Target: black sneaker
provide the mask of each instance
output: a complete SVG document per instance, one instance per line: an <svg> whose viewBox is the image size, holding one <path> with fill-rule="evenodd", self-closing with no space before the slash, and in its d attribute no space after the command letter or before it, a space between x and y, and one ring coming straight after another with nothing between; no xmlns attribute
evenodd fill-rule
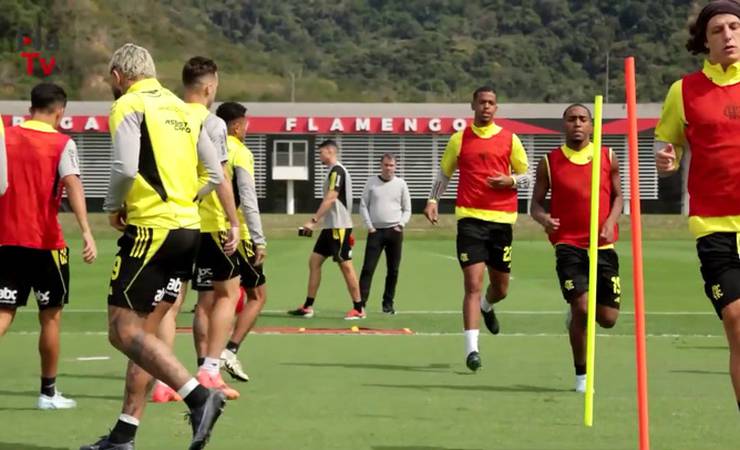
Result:
<svg viewBox="0 0 740 450"><path fill-rule="evenodd" d="M484 320L485 325L490 332L495 335L499 334L500 328L499 323L494 310L493 305L488 313L481 308L481 314Z"/></svg>
<svg viewBox="0 0 740 450"><path fill-rule="evenodd" d="M79 450L133 450L135 449L133 440L125 443L116 444L109 442L109 436L103 436L100 440L95 443L87 445L81 446Z"/></svg>
<svg viewBox="0 0 740 450"><path fill-rule="evenodd" d="M209 389L209 396L203 405L189 412L188 414L192 429L193 435L189 450L200 450L205 447L210 436L212 429L222 412L226 402L225 394L220 390L216 389Z"/></svg>
<svg viewBox="0 0 740 450"><path fill-rule="evenodd" d="M383 303L382 308L382 312L391 315L395 315L396 313L392 304Z"/></svg>
<svg viewBox="0 0 740 450"><path fill-rule="evenodd" d="M475 372L481 368L482 364L479 352L475 351L469 353L466 359L466 365L471 371Z"/></svg>
<svg viewBox="0 0 740 450"><path fill-rule="evenodd" d="M314 315L314 311L312 307L304 307L302 306L298 308L297 309L288 311L287 313L292 316L296 316L306 318L312 318Z"/></svg>

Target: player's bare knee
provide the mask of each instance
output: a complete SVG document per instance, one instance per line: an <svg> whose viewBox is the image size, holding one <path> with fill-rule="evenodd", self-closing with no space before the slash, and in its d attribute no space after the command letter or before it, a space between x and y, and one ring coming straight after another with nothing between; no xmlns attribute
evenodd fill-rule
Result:
<svg viewBox="0 0 740 450"><path fill-rule="evenodd" d="M586 300L580 297L575 299L571 302L571 312L574 318L580 320L585 320L587 316L588 312L588 305Z"/></svg>
<svg viewBox="0 0 740 450"><path fill-rule="evenodd" d="M499 302L503 300L507 297L508 293L508 286L505 287L501 286L498 287L491 285L489 289L486 292L486 300L490 303L495 303Z"/></svg>
<svg viewBox="0 0 740 450"><path fill-rule="evenodd" d="M617 321L616 317L600 317L602 318L597 318L597 320L599 324L602 328L608 329L612 328L616 325L616 321Z"/></svg>

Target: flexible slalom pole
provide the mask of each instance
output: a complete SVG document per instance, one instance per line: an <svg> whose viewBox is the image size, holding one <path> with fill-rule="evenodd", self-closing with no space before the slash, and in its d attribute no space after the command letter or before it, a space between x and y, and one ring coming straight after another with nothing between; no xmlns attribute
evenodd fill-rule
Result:
<svg viewBox="0 0 740 450"><path fill-rule="evenodd" d="M630 198L633 264L634 302L637 379L638 421L639 425L639 450L649 450L650 446L649 437L649 420L648 397L646 335L644 299L644 288L640 199L639 182L638 138L637 123L636 94L635 62L633 57L627 57L625 61L625 83L628 123Z"/></svg>
<svg viewBox="0 0 740 450"><path fill-rule="evenodd" d="M591 191L590 224L589 265L588 307L587 322L587 358L584 424L589 427L593 426L593 407L595 364L595 330L597 279L599 220L600 178L601 166L601 150L602 116L603 96L595 96L594 109L593 155L592 162Z"/></svg>

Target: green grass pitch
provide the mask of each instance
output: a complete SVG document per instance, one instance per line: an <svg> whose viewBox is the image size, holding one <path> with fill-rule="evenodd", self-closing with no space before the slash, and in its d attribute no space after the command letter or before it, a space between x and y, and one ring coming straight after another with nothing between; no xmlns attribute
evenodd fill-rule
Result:
<svg viewBox="0 0 740 450"><path fill-rule="evenodd" d="M245 384L231 383L243 394L240 400L229 403L214 432L208 449L307 450L616 450L637 448L631 257L628 237L617 246L621 261L623 313L615 329L598 331L594 428L583 427L583 396L572 392L573 370L564 321L565 305L557 288L553 251L540 233L516 233L510 296L499 306L502 334L494 337L481 330L482 371L473 375L465 369L461 318L462 276L454 257L454 241L449 230L435 234L411 229L406 239L396 302L399 315L387 318L379 313L384 271L382 260L375 277L368 319L358 325L376 328L409 328L417 334L406 336L313 335L251 335L239 353L252 380ZM727 349L721 326L704 296L693 242L683 230L672 240L649 239L645 244L648 350L652 448L662 450L728 450L740 447L740 431L727 368ZM107 343L105 305L108 278L115 249L113 234L103 232L99 241L99 261L87 267L79 259L80 241L70 238L72 269L71 302L63 318L63 346L58 382L61 390L79 402L77 410L40 412L34 409L38 386L37 325L34 305L23 309L0 345L0 450L73 450L107 432L120 410L125 359ZM341 317L351 305L338 270L328 261L316 306L317 316L311 320L288 318L282 311L299 306L305 295L308 256L314 241L289 237L287 232L270 241L266 271L268 278L268 304L258 326L351 327ZM137 438L137 450L187 448L190 435L183 404L149 405ZM175 350L189 368L196 368L190 334L179 334ZM364 247L364 232L359 231L354 265L359 273ZM192 294L178 321L189 326ZM87 357L110 357L105 360L78 360ZM660 235L660 230L646 230L648 236Z"/></svg>

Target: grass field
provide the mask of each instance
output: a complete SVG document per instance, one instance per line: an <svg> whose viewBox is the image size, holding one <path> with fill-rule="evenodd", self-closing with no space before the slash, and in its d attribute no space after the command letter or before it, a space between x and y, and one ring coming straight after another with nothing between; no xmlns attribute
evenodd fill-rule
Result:
<svg viewBox="0 0 740 450"><path fill-rule="evenodd" d="M564 322L565 305L557 289L553 252L542 236L524 230L515 235L511 294L499 308L503 334L495 337L481 332L482 371L473 375L465 368L460 310L462 277L456 261L450 230L439 231L440 240L421 229L408 232L396 301L399 315L384 318L379 312L384 270L382 263L376 275L368 318L359 325L376 328L409 328L417 334L408 336L314 335L252 335L239 352L253 381L235 385L243 397L228 404L208 449L307 450L340 449L367 450L616 450L637 448L631 260L628 240L618 245L622 266L623 314L614 330L598 331L595 426L589 430L582 425L583 396L572 392L573 370ZM662 237L687 236L682 239L652 239L645 243L645 255L652 448L662 450L728 450L738 448L740 440L736 410L727 372L727 350L721 327L703 293L693 242L684 231ZM104 230L99 241L99 261L88 267L79 260L80 241L69 238L72 254L72 296L64 318L63 352L58 383L63 392L78 400L78 409L42 413L34 409L38 386L37 328L34 305L23 310L0 346L0 450L72 450L106 432L119 412L125 360L107 343L105 305L107 279L115 250L115 238ZM267 267L269 304L259 326L350 328L341 316L351 306L338 270L327 263L317 302L317 316L310 320L288 318L283 312L300 304L305 296L306 263L313 241L284 236L270 241ZM190 434L182 404L150 405L137 438L137 449L186 449ZM195 359L189 334L178 335L176 353L194 370ZM358 239L354 257L358 272L361 265L364 241ZM183 312L178 320L188 326L192 315ZM90 356L108 356L109 360L79 361ZM661 229L651 229L646 234L661 238Z"/></svg>

